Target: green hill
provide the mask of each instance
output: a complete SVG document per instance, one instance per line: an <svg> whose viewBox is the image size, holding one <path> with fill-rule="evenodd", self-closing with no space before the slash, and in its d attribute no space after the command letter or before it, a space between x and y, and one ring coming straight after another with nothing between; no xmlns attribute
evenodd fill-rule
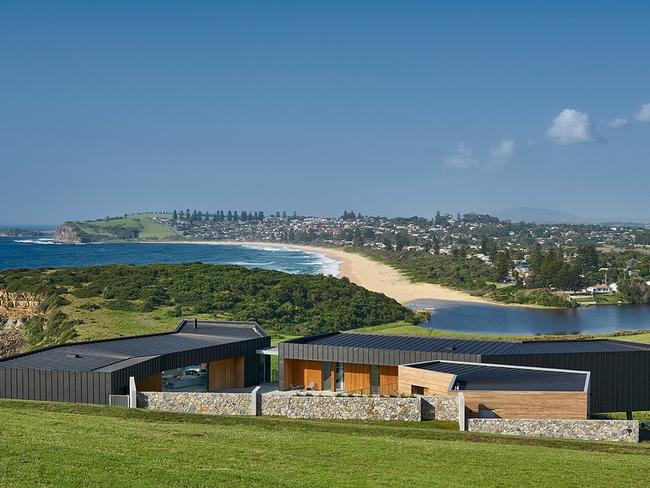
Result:
<svg viewBox="0 0 650 488"><path fill-rule="evenodd" d="M145 215L133 215L123 217L81 222L67 222L58 228L53 239L59 242L91 242L133 239L147 240L170 239L179 235L170 228Z"/></svg>
<svg viewBox="0 0 650 488"><path fill-rule="evenodd" d="M454 425L437 422L406 423L392 422L307 421L268 417L224 417L178 414L99 406L0 400L0 485L6 487L58 486L147 487L171 486L188 487L248 487L253 486L294 487L404 487L493 486L510 487L647 486L647 473L650 466L650 450L647 445L616 445L611 443L512 438L454 431Z"/></svg>
<svg viewBox="0 0 650 488"><path fill-rule="evenodd" d="M21 269L0 271L0 289L15 292L26 292L42 300L38 313L24 324L31 348L75 340L88 340L171 330L183 317L216 318L257 321L274 334L307 334L344 330L402 320L416 322L415 313L382 294L369 291L344 279L318 275L295 275L272 270L252 269L237 266L194 263L188 264L116 265L53 269Z"/></svg>

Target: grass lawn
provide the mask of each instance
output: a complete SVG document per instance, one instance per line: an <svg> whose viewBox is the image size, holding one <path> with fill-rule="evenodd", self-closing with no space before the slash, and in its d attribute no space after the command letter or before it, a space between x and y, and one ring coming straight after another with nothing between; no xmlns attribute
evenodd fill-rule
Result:
<svg viewBox="0 0 650 488"><path fill-rule="evenodd" d="M328 487L333 486L519 486L647 486L647 472L650 467L650 448L646 445L619 445L604 443L512 438L464 433L440 428L439 423L377 423L291 420L280 418L241 418L174 414L96 406L10 401L0 401L0 485L4 487L32 486L179 486L220 486Z"/></svg>

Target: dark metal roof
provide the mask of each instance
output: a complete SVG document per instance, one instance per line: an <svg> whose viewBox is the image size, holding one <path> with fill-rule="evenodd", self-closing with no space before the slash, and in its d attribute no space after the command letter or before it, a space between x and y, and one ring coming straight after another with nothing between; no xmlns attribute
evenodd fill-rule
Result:
<svg viewBox="0 0 650 488"><path fill-rule="evenodd" d="M290 341L304 344L325 346L398 350L432 352L445 352L463 354L513 354L518 352L519 343L502 341L461 340L457 339L432 338L417 336L403 336L380 334L350 333L345 332L297 339Z"/></svg>
<svg viewBox="0 0 650 488"><path fill-rule="evenodd" d="M255 322L197 321L195 330L193 321L183 321L174 332L112 339L101 341L83 342L51 347L11 357L0 361L0 367L29 368L78 371L110 371L163 355L268 336Z"/></svg>
<svg viewBox="0 0 650 488"><path fill-rule="evenodd" d="M486 355L543 354L552 353L611 352L630 351L650 351L650 346L622 341L604 339L600 340L513 341L451 339L433 337L389 335L385 334L371 334L352 332L340 332L296 339L287 342L309 345L360 348L431 352L440 352L461 354Z"/></svg>
<svg viewBox="0 0 650 488"><path fill-rule="evenodd" d="M456 375L456 379L452 389L465 390L518 391L584 391L588 381L589 372L558 370L543 368L528 368L511 366L493 365L482 363L468 363L441 361L425 362L406 366L421 369Z"/></svg>

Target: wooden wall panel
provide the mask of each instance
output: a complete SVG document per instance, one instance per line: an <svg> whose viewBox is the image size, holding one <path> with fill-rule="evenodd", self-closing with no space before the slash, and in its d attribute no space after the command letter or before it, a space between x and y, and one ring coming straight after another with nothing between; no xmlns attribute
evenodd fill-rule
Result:
<svg viewBox="0 0 650 488"><path fill-rule="evenodd" d="M283 389L288 390L291 384L298 385L305 387L312 382L315 384L315 390L322 390L322 361L284 359L284 380Z"/></svg>
<svg viewBox="0 0 650 488"><path fill-rule="evenodd" d="M162 380L161 373L156 373L148 377L140 379L136 379L136 387L138 391L149 391L156 392L161 391L162 385Z"/></svg>
<svg viewBox="0 0 650 488"><path fill-rule="evenodd" d="M240 388L244 387L244 356L209 362L208 367L208 371L209 391L213 391L228 388Z"/></svg>
<svg viewBox="0 0 650 488"><path fill-rule="evenodd" d="M405 366L399 365L398 370L399 393L410 395L413 386L423 387L425 395L447 395L454 379L455 375Z"/></svg>
<svg viewBox="0 0 650 488"><path fill-rule="evenodd" d="M356 364L346 363L344 366L344 392L354 392L366 394L369 394L370 388L370 366L366 364Z"/></svg>
<svg viewBox="0 0 650 488"><path fill-rule="evenodd" d="M480 407L492 410L499 418L520 419L588 419L588 394L584 392L556 392L534 391L476 391L467 390L463 391L468 417L478 417ZM460 392L453 390L452 395Z"/></svg>

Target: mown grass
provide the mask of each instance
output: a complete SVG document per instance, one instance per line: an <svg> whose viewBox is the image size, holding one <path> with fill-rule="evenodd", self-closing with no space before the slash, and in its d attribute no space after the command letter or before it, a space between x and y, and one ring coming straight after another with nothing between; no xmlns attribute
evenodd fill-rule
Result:
<svg viewBox="0 0 650 488"><path fill-rule="evenodd" d="M0 401L0 485L7 487L32 486L218 486L222 487L241 486L313 487L352 486L647 486L647 470L650 466L650 447L639 445L499 437L454 431L438 423L377 423L293 420L281 418L238 418L175 414L81 405L9 401Z"/></svg>

